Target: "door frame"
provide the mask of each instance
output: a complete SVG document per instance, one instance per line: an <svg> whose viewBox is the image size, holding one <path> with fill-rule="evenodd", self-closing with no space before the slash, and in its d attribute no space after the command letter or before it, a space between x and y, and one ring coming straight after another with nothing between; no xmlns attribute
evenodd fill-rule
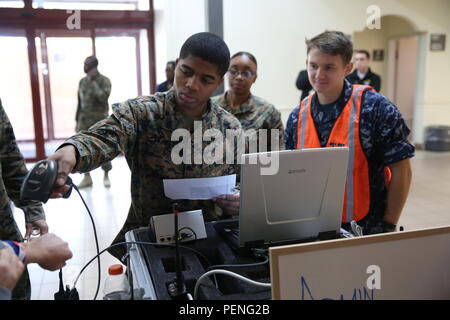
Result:
<svg viewBox="0 0 450 320"><path fill-rule="evenodd" d="M414 32L406 34L388 38L388 49L392 40L398 40L402 38L416 36L418 39L417 66L416 64L417 71L415 95L414 94L413 116L411 132L414 144L419 147L423 144L424 130L424 98L425 88L426 60L428 52L428 48L427 44L428 34L427 32ZM397 78L397 70L394 73L394 78L389 78L387 92L395 95L395 89ZM397 69L397 64L392 65L389 59L387 66L388 70ZM388 58L391 54L389 51Z"/></svg>
<svg viewBox="0 0 450 320"><path fill-rule="evenodd" d="M76 36L87 31L92 40L92 51L95 55L95 45L96 29L115 29L129 30L143 29L147 30L149 67L149 92L153 93L156 86L156 80L154 18L153 0L149 0L149 11L80 10L81 30L68 30L66 23L73 11L52 9L38 9L32 8L32 0L24 0L25 8L0 8L0 35L18 35L23 36L24 31L28 45L28 54L32 99L32 104L36 153L35 157L26 159L27 162L34 162L46 158L45 151L45 143L42 113L41 96L39 88L39 78L37 52L35 38L40 36L40 32L44 30L51 32L61 32L65 37ZM52 119L47 118L48 139L54 138ZM44 87L49 86L44 91L46 100L50 98L49 78L44 79ZM51 102L46 104L46 114L51 114ZM141 78L138 70L138 90L142 90ZM140 71L140 57L137 61ZM136 55L141 55L139 50Z"/></svg>

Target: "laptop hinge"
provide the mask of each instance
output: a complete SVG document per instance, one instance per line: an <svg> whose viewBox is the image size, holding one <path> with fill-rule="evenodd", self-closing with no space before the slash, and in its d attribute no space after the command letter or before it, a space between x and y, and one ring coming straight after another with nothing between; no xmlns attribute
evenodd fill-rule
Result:
<svg viewBox="0 0 450 320"><path fill-rule="evenodd" d="M331 230L333 231L329 231L321 232L319 233L318 238L320 241L327 240L335 239L338 238L338 235L335 230Z"/></svg>

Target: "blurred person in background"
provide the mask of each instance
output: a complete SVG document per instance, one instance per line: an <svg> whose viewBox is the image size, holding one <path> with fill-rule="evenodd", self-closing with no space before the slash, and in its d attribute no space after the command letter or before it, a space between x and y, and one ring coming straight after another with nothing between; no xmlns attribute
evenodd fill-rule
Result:
<svg viewBox="0 0 450 320"><path fill-rule="evenodd" d="M84 71L87 75L80 80L78 92L78 103L76 115L76 132L85 131L94 124L108 116L109 106L108 101L111 91L111 82L107 77L99 73L98 68L98 59L94 56L90 56L84 60ZM110 187L111 185L108 174L112 167L111 162L108 161L101 166L104 172L104 178L103 182L105 187ZM92 186L93 182L89 172L84 174L84 178L78 186L78 188L86 188Z"/></svg>
<svg viewBox="0 0 450 320"><path fill-rule="evenodd" d="M355 56L354 60L355 70L345 78L352 84L358 84L367 85L372 87L378 92L380 92L381 84L381 80L380 76L372 72L370 68L370 63L371 61L369 52L365 50L359 50L355 52Z"/></svg>
<svg viewBox="0 0 450 320"><path fill-rule="evenodd" d="M170 61L168 62L167 62L165 71L167 80L162 83L158 85L155 91L158 92L165 92L172 88L174 80L175 72L175 61Z"/></svg>
<svg viewBox="0 0 450 320"><path fill-rule="evenodd" d="M228 79L230 89L222 95L212 98L213 102L235 116L240 121L243 130L248 130L253 129L257 131L260 129L264 129L268 130L266 150L258 150L260 152L284 149L284 128L281 118L281 114L272 104L265 100L252 94L251 89L257 78L257 60L250 52L238 52L231 57L230 66L228 72L229 76ZM278 146L272 146L270 137L271 129L278 130L279 143Z"/></svg>

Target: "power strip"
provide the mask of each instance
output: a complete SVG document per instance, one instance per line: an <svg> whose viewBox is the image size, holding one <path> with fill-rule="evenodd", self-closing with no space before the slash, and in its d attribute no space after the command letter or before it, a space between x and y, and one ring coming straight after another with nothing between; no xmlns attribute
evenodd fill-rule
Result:
<svg viewBox="0 0 450 320"><path fill-rule="evenodd" d="M195 210L193 211L187 211L179 213L178 220L178 226L180 235L183 239L179 242L203 239L207 238L204 220L203 217L202 210ZM150 219L150 226L155 236L154 240L158 243L174 243L175 241L174 214L166 214L162 215L152 216Z"/></svg>

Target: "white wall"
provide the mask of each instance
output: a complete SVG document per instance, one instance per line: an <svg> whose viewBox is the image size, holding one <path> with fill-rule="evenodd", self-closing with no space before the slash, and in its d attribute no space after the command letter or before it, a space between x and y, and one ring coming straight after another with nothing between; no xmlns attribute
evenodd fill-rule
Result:
<svg viewBox="0 0 450 320"><path fill-rule="evenodd" d="M206 25L206 19L205 0L154 0L155 12L155 34L157 66L157 83L165 81L165 71L166 62L177 58L182 45L188 37L196 33L205 31Z"/></svg>
<svg viewBox="0 0 450 320"><path fill-rule="evenodd" d="M340 30L348 34L364 30L368 18L367 9L370 5L376 5L380 7L382 15L399 15L407 18L415 25L416 29L427 33L427 48L429 44L429 33L446 33L450 38L450 0L431 0L427 1L415 0L279 0L224 0L224 37L232 52L246 50L255 54L259 63L259 77L254 87L254 94L262 96L276 105L282 112L284 120L298 103L300 93L295 87L295 80L299 70L304 68L306 56L305 38L310 38L326 29ZM425 87L422 101L418 101L419 113L424 118L419 120L416 137L422 137L422 132L425 126L438 123L450 125L450 96L445 93L450 90L450 85L446 75L450 73L450 39L447 39L447 49L444 53L425 52L425 74L422 82Z"/></svg>
<svg viewBox="0 0 450 320"><path fill-rule="evenodd" d="M253 93L273 102L282 112L284 121L298 102L300 93L294 85L298 72L305 67L306 53L305 38L311 38L327 29L339 30L351 35L364 30L369 16L366 9L372 4L380 7L382 16L397 15L407 18L414 25L415 29L426 34L426 50L422 52L424 65L421 82L423 91L416 114L418 124L414 126L416 132L415 137L422 137L423 128L432 124L450 124L450 85L446 76L450 73L450 0L301 0L223 0L224 20L224 38L232 53L243 50L251 52L258 58L259 70L259 77L253 88ZM164 79L164 69L166 61L177 57L182 43L192 34L206 30L205 0L157 0L163 3L164 14L157 14L155 24L164 30L157 30L157 58L158 82ZM447 50L443 52L428 52L430 33L447 33Z"/></svg>
<svg viewBox="0 0 450 320"><path fill-rule="evenodd" d="M381 19L381 24L382 28L378 30L371 30L367 28L361 32L355 32L353 35L354 50L362 49L367 50L372 55L374 49L384 49L384 61L371 61L371 70L381 76L382 82L381 93L391 99L389 92L389 76L388 67L389 63L388 59L389 55L389 40L401 36L405 36L416 35L418 31L413 23L399 16L383 16Z"/></svg>

